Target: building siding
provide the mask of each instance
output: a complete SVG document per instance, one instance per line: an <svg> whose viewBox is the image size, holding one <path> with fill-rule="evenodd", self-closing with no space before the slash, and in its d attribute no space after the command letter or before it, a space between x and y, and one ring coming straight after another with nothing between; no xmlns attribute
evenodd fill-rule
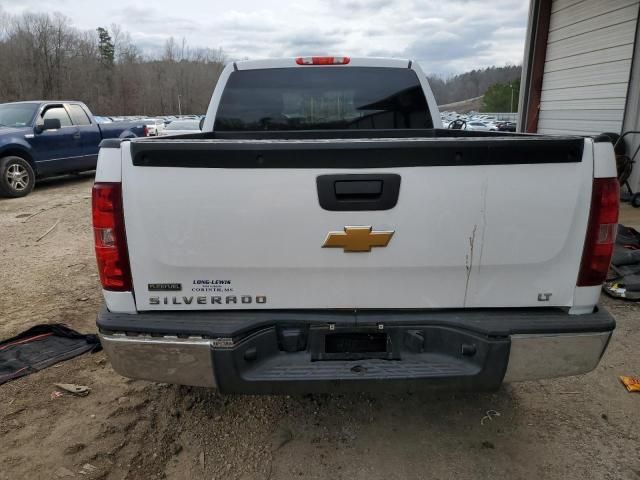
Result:
<svg viewBox="0 0 640 480"><path fill-rule="evenodd" d="M623 126L623 131L640 131L640 28L638 28L636 33L634 57L633 61L628 93L626 103L625 118ZM634 192L640 191L640 158L634 157L635 163L629 182L629 183ZM640 135L635 134L626 136L627 155L631 156L640 149Z"/></svg>
<svg viewBox="0 0 640 480"><path fill-rule="evenodd" d="M640 0L556 0L552 2L537 129L539 133L569 133L590 135L608 131L620 132L622 126L629 80Z"/></svg>

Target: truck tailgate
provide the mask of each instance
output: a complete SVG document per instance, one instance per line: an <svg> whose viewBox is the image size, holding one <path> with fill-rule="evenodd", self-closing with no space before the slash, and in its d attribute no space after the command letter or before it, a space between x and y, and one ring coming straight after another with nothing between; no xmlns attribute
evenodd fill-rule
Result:
<svg viewBox="0 0 640 480"><path fill-rule="evenodd" d="M347 309L571 306L588 216L593 163L590 140L572 138L516 137L512 138L436 138L300 140L136 140L123 144L122 182L126 230L137 310L343 308ZM397 191L389 193L393 183L399 181Z"/></svg>

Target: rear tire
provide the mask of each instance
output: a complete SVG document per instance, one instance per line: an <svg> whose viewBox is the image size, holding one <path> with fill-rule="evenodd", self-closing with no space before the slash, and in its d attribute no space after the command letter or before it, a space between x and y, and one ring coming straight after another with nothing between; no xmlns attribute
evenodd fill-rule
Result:
<svg viewBox="0 0 640 480"><path fill-rule="evenodd" d="M25 159L15 156L8 156L0 159L0 196L13 198L23 197L27 195L33 190L35 183L35 174L32 167Z"/></svg>

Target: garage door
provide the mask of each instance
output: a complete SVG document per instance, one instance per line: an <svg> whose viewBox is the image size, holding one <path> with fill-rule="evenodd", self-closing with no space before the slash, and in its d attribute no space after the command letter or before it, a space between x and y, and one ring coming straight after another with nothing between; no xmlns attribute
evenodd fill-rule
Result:
<svg viewBox="0 0 640 480"><path fill-rule="evenodd" d="M635 34L640 0L553 0L552 5L538 124L538 133L596 134L606 131L620 132L621 128L633 54Z"/></svg>

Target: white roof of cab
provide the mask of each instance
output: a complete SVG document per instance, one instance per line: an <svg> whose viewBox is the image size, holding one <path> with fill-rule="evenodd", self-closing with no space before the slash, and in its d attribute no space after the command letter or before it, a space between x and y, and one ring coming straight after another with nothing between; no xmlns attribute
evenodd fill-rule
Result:
<svg viewBox="0 0 640 480"><path fill-rule="evenodd" d="M300 68L315 68L311 65L298 65L295 60L299 57L292 57L288 58L284 58L240 61L234 63L238 70L264 69L275 68L302 67ZM410 60L406 59L366 57L350 57L350 62L346 65L325 65L329 67L341 67L343 68L352 66L361 67L375 67L398 68L408 68L410 64Z"/></svg>

